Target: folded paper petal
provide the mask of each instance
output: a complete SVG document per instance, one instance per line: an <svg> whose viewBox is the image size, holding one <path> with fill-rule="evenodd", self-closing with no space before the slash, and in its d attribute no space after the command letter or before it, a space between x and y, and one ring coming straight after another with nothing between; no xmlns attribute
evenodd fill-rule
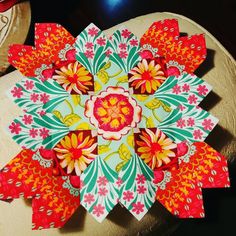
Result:
<svg viewBox="0 0 236 236"><path fill-rule="evenodd" d="M53 64L56 64L60 61L75 61L75 51L74 44L75 40L63 27L58 24L39 23L35 25L35 47L30 46L18 45L14 45L10 46L8 59L11 65L18 69L22 74L29 77L42 76L42 73L46 78L50 77L49 73L51 69Z"/></svg>
<svg viewBox="0 0 236 236"><path fill-rule="evenodd" d="M211 147L207 144L203 142L196 142L192 144L185 142L181 142L183 143L178 144L179 160L179 166L181 169L185 169L185 171L193 171L193 166L195 166L196 172L192 174L197 178L200 187L205 188L220 188L229 187L229 177L227 163L226 158Z"/></svg>
<svg viewBox="0 0 236 236"><path fill-rule="evenodd" d="M60 228L64 226L64 225L73 214L80 204L79 191L78 187L73 186L74 182L79 182L79 176L76 181L75 179L71 180L70 177L53 177L51 176L39 191L40 196L33 198L32 205L33 212L32 219L32 229L34 230L52 228Z"/></svg>
<svg viewBox="0 0 236 236"><path fill-rule="evenodd" d="M39 114L43 112L51 112L54 107L58 104L64 101L67 96L68 98L68 93L62 88L54 80L50 79L43 81L38 78L30 78L26 77L22 79L22 80L9 90L8 94L11 99L20 107L29 112L33 112Z"/></svg>
<svg viewBox="0 0 236 236"><path fill-rule="evenodd" d="M40 148L44 148L49 149L53 148L69 131L68 127L67 127L55 116L50 113L40 115L32 113L26 113L17 118L9 125L8 129L13 139L16 142L24 148L27 148L32 150L36 150Z"/></svg>
<svg viewBox="0 0 236 236"><path fill-rule="evenodd" d="M98 222L102 222L108 214L118 202L118 190L116 184L118 177L117 173L114 171L98 156L85 171L81 174L81 187L80 191L81 201L81 205L85 207L85 208Z"/></svg>
<svg viewBox="0 0 236 236"><path fill-rule="evenodd" d="M183 74L185 75L175 76L169 76L161 86L154 94L156 98L160 100L166 104L170 106L180 107L189 105L193 105L197 106L208 94L212 89L212 87L204 81L196 76L192 74Z"/></svg>
<svg viewBox="0 0 236 236"><path fill-rule="evenodd" d="M120 203L126 207L130 212L132 214L140 221L146 213L147 213L149 209L153 204L155 200L155 194L158 187L153 183L154 177L153 171L144 163L138 155L133 155L130 160L123 168L119 173L119 178L121 179L120 194Z"/></svg>
<svg viewBox="0 0 236 236"><path fill-rule="evenodd" d="M177 143L181 142L185 140L191 142L200 141L204 141L209 134L213 129L218 122L218 119L213 116L209 113L199 107L196 107L192 105L185 106L181 105L178 109L173 110L169 116L163 121L158 125L158 128L163 131L166 135Z"/></svg>
<svg viewBox="0 0 236 236"><path fill-rule="evenodd" d="M224 187L229 187L229 180L227 163L224 157L208 145L206 143L196 142L192 144L185 142L178 144L179 162L179 169L175 170L171 172L171 178L168 177L168 180L164 188L158 188L156 195L158 201L164 205L171 213L180 217L181 218L188 218L192 217L196 218L200 218L204 217L204 212L201 188ZM217 173L220 173L219 179L215 177Z"/></svg>
<svg viewBox="0 0 236 236"><path fill-rule="evenodd" d="M168 24L171 22L168 20L165 21L157 22L155 26L151 26L142 37L140 41L142 49L142 53L145 57L150 54L153 57L158 56L156 55L165 57L167 64L168 71L168 75L179 75L185 73L193 73L201 63L205 60L206 56L206 49L205 38L203 34L190 36L188 37L186 36L177 38L176 31L177 33L176 26L172 27Z"/></svg>
<svg viewBox="0 0 236 236"><path fill-rule="evenodd" d="M0 175L0 198L5 200L8 199L13 199L21 197L30 198L34 197L38 193L38 189L41 187L43 179L47 176L51 176L52 173L50 160L48 160L48 168L42 168L39 163L39 160L36 161L38 154L30 150L23 150L14 158L1 170Z"/></svg>
<svg viewBox="0 0 236 236"><path fill-rule="evenodd" d="M121 69L127 73L141 60L141 58L139 54L140 48L139 41L137 37L125 27L123 27L118 30L114 32L110 39L111 45L111 49L110 60L117 64Z"/></svg>
<svg viewBox="0 0 236 236"><path fill-rule="evenodd" d="M9 52L8 59L9 63L15 67L17 69L24 75L30 77L35 77L39 75L36 71L40 71L44 69L46 70L52 67L52 61L46 56L45 56L43 52L31 46L19 45L11 45L9 48Z"/></svg>
<svg viewBox="0 0 236 236"><path fill-rule="evenodd" d="M91 23L87 28L86 28L77 36L76 41L76 59L93 75L95 75L98 71L104 67L107 62L109 58L109 51L110 43L109 43L107 38L105 35L98 27Z"/></svg>
<svg viewBox="0 0 236 236"><path fill-rule="evenodd" d="M72 61L75 60L75 47L74 49L75 38L63 27L59 24L53 23L36 23L35 26L35 47L40 50L44 52L45 57L49 57L50 61L56 63L60 61L68 60Z"/></svg>
<svg viewBox="0 0 236 236"><path fill-rule="evenodd" d="M33 229L39 229L57 227L62 227L78 207L80 203L78 186L79 180L71 179L68 177L55 177L52 175L53 171L53 162L49 150L38 150L36 153L26 149L20 152L14 159L1 170L0 175L0 199L13 199L21 197L28 198L33 198L32 209L33 207Z"/></svg>

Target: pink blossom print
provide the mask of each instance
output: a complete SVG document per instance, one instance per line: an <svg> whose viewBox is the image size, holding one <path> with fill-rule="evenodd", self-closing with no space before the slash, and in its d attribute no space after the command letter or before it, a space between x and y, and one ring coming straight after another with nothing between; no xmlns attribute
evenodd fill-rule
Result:
<svg viewBox="0 0 236 236"><path fill-rule="evenodd" d="M189 119L188 117L187 124L188 126L193 127L195 124L195 120L194 119L190 117Z"/></svg>
<svg viewBox="0 0 236 236"><path fill-rule="evenodd" d="M121 35L125 38L129 38L131 34L131 33L128 29L124 29L124 31L123 29Z"/></svg>
<svg viewBox="0 0 236 236"><path fill-rule="evenodd" d="M119 177L117 181L116 182L117 186L120 187L123 182L121 178Z"/></svg>
<svg viewBox="0 0 236 236"><path fill-rule="evenodd" d="M39 100L39 95L35 93L32 93L30 97L30 100L35 103Z"/></svg>
<svg viewBox="0 0 236 236"><path fill-rule="evenodd" d="M99 44L101 46L105 46L106 44L106 39L101 37L97 39L97 44Z"/></svg>
<svg viewBox="0 0 236 236"><path fill-rule="evenodd" d="M93 44L92 42L87 42L85 45L86 48L88 49L92 49L94 45Z"/></svg>
<svg viewBox="0 0 236 236"><path fill-rule="evenodd" d="M47 113L43 110L42 110L37 113L41 116L43 116Z"/></svg>
<svg viewBox="0 0 236 236"><path fill-rule="evenodd" d="M138 46L138 40L133 39L131 40L130 41L130 45L133 46Z"/></svg>
<svg viewBox="0 0 236 236"><path fill-rule="evenodd" d="M194 95L190 95L188 98L189 105L190 104L196 104L197 102L197 97L193 94Z"/></svg>
<svg viewBox="0 0 236 236"><path fill-rule="evenodd" d="M43 128L39 130L40 134L39 133L40 137L42 137L44 139L46 139L49 135L49 130L45 128Z"/></svg>
<svg viewBox="0 0 236 236"><path fill-rule="evenodd" d="M214 125L215 124L213 124L211 119L204 119L202 123L202 125L205 131L206 130L212 130Z"/></svg>
<svg viewBox="0 0 236 236"><path fill-rule="evenodd" d="M13 97L20 98L21 98L23 94L22 89L21 87L14 87L11 91L11 92L13 96Z"/></svg>
<svg viewBox="0 0 236 236"><path fill-rule="evenodd" d="M46 104L49 100L49 95L48 95L45 93L41 94L40 95L40 101L44 104Z"/></svg>
<svg viewBox="0 0 236 236"><path fill-rule="evenodd" d="M124 200L129 202L130 201L134 198L133 192L129 191L125 191L123 194L123 198Z"/></svg>
<svg viewBox="0 0 236 236"><path fill-rule="evenodd" d="M108 182L107 178L104 176L100 176L97 181L98 185L101 186L106 186L106 185Z"/></svg>
<svg viewBox="0 0 236 236"><path fill-rule="evenodd" d="M121 43L120 42L119 47L121 50L126 50L127 47L126 43Z"/></svg>
<svg viewBox="0 0 236 236"><path fill-rule="evenodd" d="M181 87L179 85L175 85L172 90L172 91L174 94L178 94L181 93Z"/></svg>
<svg viewBox="0 0 236 236"><path fill-rule="evenodd" d="M127 58L127 55L128 57L127 51L120 51L120 53L118 54L120 57L121 58Z"/></svg>
<svg viewBox="0 0 236 236"><path fill-rule="evenodd" d="M94 52L91 50L86 50L86 52L84 53L87 58L93 58L94 56Z"/></svg>
<svg viewBox="0 0 236 236"><path fill-rule="evenodd" d="M34 128L33 128L29 130L29 133L30 137L35 138L38 136L38 130Z"/></svg>
<svg viewBox="0 0 236 236"><path fill-rule="evenodd" d="M112 53L112 52L109 48L105 53L108 58Z"/></svg>
<svg viewBox="0 0 236 236"><path fill-rule="evenodd" d="M144 184L146 181L146 179L144 175L142 174L137 174L136 180L138 184Z"/></svg>
<svg viewBox="0 0 236 236"><path fill-rule="evenodd" d="M98 206L94 206L93 210L93 214L97 216L98 218L99 216L104 214L105 207L104 207L100 204L96 205Z"/></svg>
<svg viewBox="0 0 236 236"><path fill-rule="evenodd" d="M23 121L25 125L29 125L32 124L33 120L31 115L24 115L22 119L22 121Z"/></svg>
<svg viewBox="0 0 236 236"><path fill-rule="evenodd" d="M88 34L93 37L97 35L99 31L97 28L93 27L89 29L88 30Z"/></svg>
<svg viewBox="0 0 236 236"><path fill-rule="evenodd" d="M147 189L146 190L145 186L141 185L139 185L137 189L138 194L145 194L145 193Z"/></svg>
<svg viewBox="0 0 236 236"><path fill-rule="evenodd" d="M99 188L98 193L100 196L106 196L108 192L108 190L107 189L103 187L104 188Z"/></svg>
<svg viewBox="0 0 236 236"><path fill-rule="evenodd" d="M18 134L19 134L22 129L21 130L21 126L20 123L18 123L12 122L10 126L9 127L9 128L11 132L11 133Z"/></svg>
<svg viewBox="0 0 236 236"><path fill-rule="evenodd" d="M196 139L201 139L203 134L201 131L202 130L197 129L199 130L194 130L193 135L195 140Z"/></svg>
<svg viewBox="0 0 236 236"><path fill-rule="evenodd" d="M180 111L184 111L186 108L186 107L180 104L178 107L178 108Z"/></svg>
<svg viewBox="0 0 236 236"><path fill-rule="evenodd" d="M197 89L199 95L202 96L207 94L208 92L208 90L206 86L204 85L199 85Z"/></svg>
<svg viewBox="0 0 236 236"><path fill-rule="evenodd" d="M34 87L34 82L32 81L27 80L24 85L27 90L32 90Z"/></svg>
<svg viewBox="0 0 236 236"><path fill-rule="evenodd" d="M92 203L95 201L94 197L95 196L89 193L87 194L85 194L84 197L84 202L90 205Z"/></svg>
<svg viewBox="0 0 236 236"><path fill-rule="evenodd" d="M144 204L140 203L142 202L136 202L138 203L133 203L132 213L133 212L137 214L139 214L144 211Z"/></svg>
<svg viewBox="0 0 236 236"><path fill-rule="evenodd" d="M185 121L185 119L184 121L181 117L177 122L177 127L182 128L184 128L186 126Z"/></svg>
<svg viewBox="0 0 236 236"><path fill-rule="evenodd" d="M182 87L182 91L185 92L189 92L190 90L190 86L188 84L184 84Z"/></svg>

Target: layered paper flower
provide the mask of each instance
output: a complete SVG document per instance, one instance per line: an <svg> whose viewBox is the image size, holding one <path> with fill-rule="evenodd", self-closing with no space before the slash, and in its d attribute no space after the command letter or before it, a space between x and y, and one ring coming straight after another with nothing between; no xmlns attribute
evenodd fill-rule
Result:
<svg viewBox="0 0 236 236"><path fill-rule="evenodd" d="M12 199L20 197L33 198L33 229L38 229L63 226L80 204L100 223L118 202L124 206L140 221L157 199L165 208L178 217L204 217L201 188L229 187L229 180L226 159L203 141L216 125L217 119L202 109L198 105L211 90L211 86L193 74L196 68L202 63L206 56L204 35L196 35L189 37L179 37L178 23L175 19L155 22L139 40L126 28L119 29L108 39L100 29L91 24L75 39L59 24L37 24L35 30L35 47L14 45L9 49L9 61L26 76L8 92L15 102L25 112L9 124L9 131L13 138L24 149L0 171L0 199Z"/></svg>

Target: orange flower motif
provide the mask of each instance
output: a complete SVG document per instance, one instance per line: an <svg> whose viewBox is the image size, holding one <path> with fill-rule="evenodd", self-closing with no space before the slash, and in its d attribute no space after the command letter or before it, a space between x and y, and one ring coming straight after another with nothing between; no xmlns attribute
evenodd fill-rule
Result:
<svg viewBox="0 0 236 236"><path fill-rule="evenodd" d="M93 91L93 78L89 71L84 67L76 61L77 62L71 63L65 66L62 66L60 69L55 71L56 74L53 77L62 87L70 93L79 94L87 94L89 90L90 91Z"/></svg>
<svg viewBox="0 0 236 236"><path fill-rule="evenodd" d="M137 66L132 69L129 73L129 82L131 83L131 87L132 87L140 93L145 94L143 93L153 94L160 86L164 81L166 78L165 74L160 64L156 63L155 59L150 61L148 60L144 59L140 62L139 62Z"/></svg>
<svg viewBox="0 0 236 236"><path fill-rule="evenodd" d="M97 155L96 154L97 140L89 135L87 131L86 133L82 131L80 132L73 132L64 137L55 147L54 150L56 154L56 156L60 161L60 165L63 169L67 167L67 174L70 174L75 170L76 175L80 175L94 159Z"/></svg>
<svg viewBox="0 0 236 236"><path fill-rule="evenodd" d="M172 140L166 137L166 136L163 132L158 129L157 128L154 132L150 129L146 129L141 131L141 134L138 134L138 138L135 140L136 144L137 150L138 155L143 159L145 163L149 165L153 170L160 167L165 164L168 164L176 155L174 151L174 149L178 147L177 146Z"/></svg>
<svg viewBox="0 0 236 236"><path fill-rule="evenodd" d="M131 128L135 128L141 119L141 113L142 109L132 97L130 97L129 92L125 91L122 87L108 87L106 91L101 92L98 96L92 96L91 99L86 102L85 107L85 115L89 118L91 123L98 129L98 134L102 135L104 139L108 139L119 140L121 136L127 134Z"/></svg>

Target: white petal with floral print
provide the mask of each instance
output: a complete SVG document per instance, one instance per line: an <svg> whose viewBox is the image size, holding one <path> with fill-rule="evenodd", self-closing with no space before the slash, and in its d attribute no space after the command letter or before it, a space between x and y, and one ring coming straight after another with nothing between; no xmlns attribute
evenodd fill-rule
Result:
<svg viewBox="0 0 236 236"><path fill-rule="evenodd" d="M138 155L134 155L123 169L119 173L119 177L122 181L120 189L120 202L140 221L148 211L155 201L157 186L153 182L154 178L154 174L152 170L144 163Z"/></svg>
<svg viewBox="0 0 236 236"><path fill-rule="evenodd" d="M121 27L119 30L115 31L110 40L111 41L111 45L112 51L111 50L110 60L117 64L119 67L127 73L141 60L141 58L139 54L140 48L140 46L138 38L125 27Z"/></svg>
<svg viewBox="0 0 236 236"><path fill-rule="evenodd" d="M110 44L107 39L105 35L98 27L91 23L87 28L86 28L77 36L76 41L76 59L88 70L94 75L102 68L103 68L109 58L109 51L108 49Z"/></svg>
<svg viewBox="0 0 236 236"><path fill-rule="evenodd" d="M80 195L81 205L85 207L85 208L98 222L102 222L108 214L118 202L118 190L116 187L116 182L118 179L118 174L114 171L98 156L88 167L81 175L81 184Z"/></svg>

